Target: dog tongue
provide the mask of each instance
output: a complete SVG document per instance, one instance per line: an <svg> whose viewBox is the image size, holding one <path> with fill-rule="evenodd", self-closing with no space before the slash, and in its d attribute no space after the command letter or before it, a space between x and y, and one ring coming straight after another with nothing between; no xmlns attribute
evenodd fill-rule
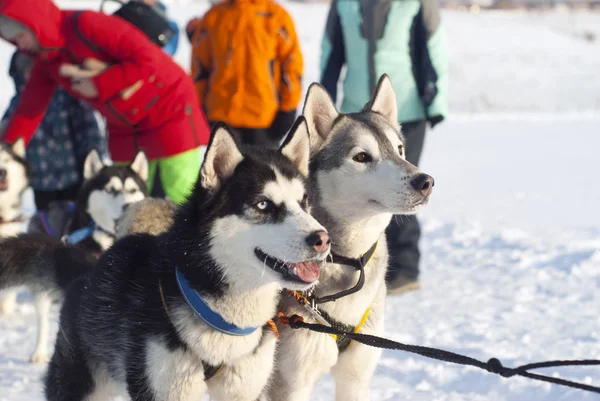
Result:
<svg viewBox="0 0 600 401"><path fill-rule="evenodd" d="M302 262L295 264L295 274L303 281L309 283L316 281L319 277L320 272L317 264L313 262Z"/></svg>

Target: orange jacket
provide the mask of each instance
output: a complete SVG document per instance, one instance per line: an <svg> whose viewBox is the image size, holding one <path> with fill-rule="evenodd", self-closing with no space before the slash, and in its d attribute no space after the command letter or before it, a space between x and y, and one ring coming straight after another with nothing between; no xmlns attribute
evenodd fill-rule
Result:
<svg viewBox="0 0 600 401"><path fill-rule="evenodd" d="M303 60L293 21L285 9L271 0L227 0L212 7L196 25L193 33L191 70L201 104L205 110L209 121L223 121L234 127L255 128L270 128L277 111L294 111L300 101L302 92L301 81L303 70Z"/></svg>

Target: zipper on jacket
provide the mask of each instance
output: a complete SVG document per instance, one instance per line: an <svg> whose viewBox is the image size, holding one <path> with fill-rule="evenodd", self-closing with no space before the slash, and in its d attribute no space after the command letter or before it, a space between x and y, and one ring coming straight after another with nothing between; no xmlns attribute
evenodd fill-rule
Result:
<svg viewBox="0 0 600 401"><path fill-rule="evenodd" d="M232 51L233 31L231 30L229 30L228 42L226 56L226 66L229 66L231 61Z"/></svg>
<svg viewBox="0 0 600 401"><path fill-rule="evenodd" d="M272 88L274 96L278 105L280 104L280 101L279 92L278 92L274 77L274 68L275 60L273 59L268 62L268 66L270 81Z"/></svg>

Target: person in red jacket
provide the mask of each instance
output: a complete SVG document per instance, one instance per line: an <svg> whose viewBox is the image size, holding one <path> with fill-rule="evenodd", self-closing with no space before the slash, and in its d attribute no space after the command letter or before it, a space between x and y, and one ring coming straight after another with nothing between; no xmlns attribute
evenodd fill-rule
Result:
<svg viewBox="0 0 600 401"><path fill-rule="evenodd" d="M154 44L139 30L119 17L89 10L80 11L59 9L51 0L0 0L0 36L24 52L36 57L29 81L23 92L20 103L0 139L10 143L22 136L27 144L42 119L53 93L59 85L70 94L86 101L106 118L111 159L116 162L127 162L132 160L138 149L144 150L151 162L149 185L153 184L153 175L158 174L165 194L175 202L183 201L195 183L200 165L202 148L208 144L209 128L199 104L192 80L163 50Z"/></svg>

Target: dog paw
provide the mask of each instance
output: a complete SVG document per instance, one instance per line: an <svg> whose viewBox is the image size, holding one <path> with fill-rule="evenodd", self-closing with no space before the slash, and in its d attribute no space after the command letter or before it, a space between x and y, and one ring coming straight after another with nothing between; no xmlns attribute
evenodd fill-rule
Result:
<svg viewBox="0 0 600 401"><path fill-rule="evenodd" d="M36 364L46 364L49 362L49 358L47 354L45 353L35 353L31 356L30 361L31 363Z"/></svg>

